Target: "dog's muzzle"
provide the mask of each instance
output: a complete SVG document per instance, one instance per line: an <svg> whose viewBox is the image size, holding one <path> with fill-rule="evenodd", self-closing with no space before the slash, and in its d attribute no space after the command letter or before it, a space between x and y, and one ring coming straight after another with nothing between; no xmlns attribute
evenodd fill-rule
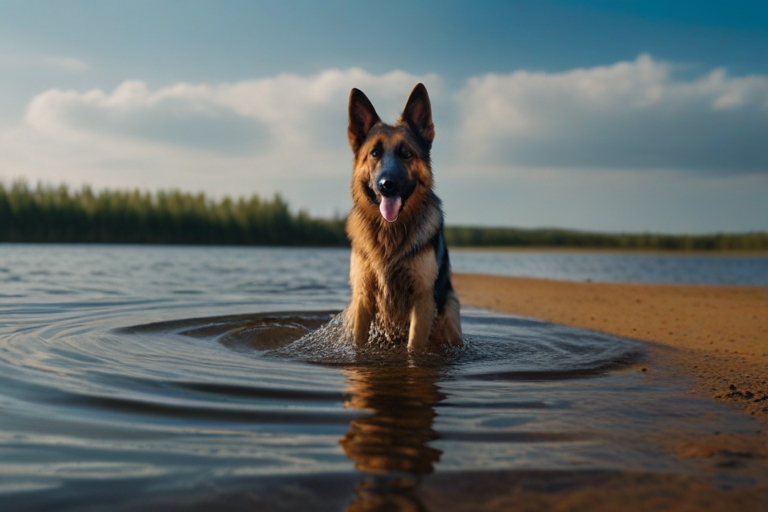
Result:
<svg viewBox="0 0 768 512"><path fill-rule="evenodd" d="M375 179L375 186L378 193L381 197L381 201L379 205L382 216L389 222L394 222L398 217L403 205L403 195L407 187L408 179L408 175L407 171L401 162L391 154L385 153L383 160L382 159L380 170Z"/></svg>

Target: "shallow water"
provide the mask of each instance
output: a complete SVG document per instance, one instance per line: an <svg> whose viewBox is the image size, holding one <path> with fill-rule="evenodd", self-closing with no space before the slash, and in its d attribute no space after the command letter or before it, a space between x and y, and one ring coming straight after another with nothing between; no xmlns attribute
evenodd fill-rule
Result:
<svg viewBox="0 0 768 512"><path fill-rule="evenodd" d="M554 480L564 472L625 471L684 473L692 470L660 448L664 433L730 431L746 428L741 419L723 413L722 406L685 395L687 382L666 374L643 372L648 348L640 342L481 310L464 309L461 314L468 347L455 353L411 358L403 351L354 352L330 327L315 333L349 300L347 250L59 246L0 246L0 500L3 510L167 510L197 508L201 510L363 510L430 510L430 503L420 495L420 488L438 475L536 472Z"/></svg>

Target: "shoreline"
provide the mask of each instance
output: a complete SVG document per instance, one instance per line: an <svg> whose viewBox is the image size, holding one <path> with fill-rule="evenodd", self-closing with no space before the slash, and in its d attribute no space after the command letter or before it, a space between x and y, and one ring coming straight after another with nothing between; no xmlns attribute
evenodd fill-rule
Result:
<svg viewBox="0 0 768 512"><path fill-rule="evenodd" d="M498 245L447 245L450 252L472 251L491 252L508 252L567 253L624 254L679 256L683 257L694 256L761 258L768 257L768 249L678 249L644 248L600 247L558 246L514 245L510 246ZM233 248L318 249L349 250L349 244L289 244L267 243L262 244L246 243L167 242L117 241L12 241L0 239L0 247L33 246L101 246L162 247Z"/></svg>
<svg viewBox="0 0 768 512"><path fill-rule="evenodd" d="M738 406L747 414L768 424L768 287L735 286L574 282L543 279L455 273L453 282L462 304L541 319L550 322L641 340L674 350L655 351L656 355L691 377L694 383L694 392Z"/></svg>
<svg viewBox="0 0 768 512"><path fill-rule="evenodd" d="M768 257L768 249L690 249L632 248L610 247L549 246L495 246L491 245L483 246L463 246L449 245L448 248L451 252L458 251L514 252L536 252L569 253L626 254L684 256L745 257Z"/></svg>
<svg viewBox="0 0 768 512"><path fill-rule="evenodd" d="M533 510L687 510L691 511L764 510L768 499L768 287L572 282L541 279L455 273L452 280L462 305L480 307L649 342L649 357L638 371L647 371L648 378L672 374L691 379L691 394L728 403L724 413L739 416L746 412L744 427L726 432L665 431L647 441L678 458L690 470L681 472L636 474L624 471L603 481L596 477L554 493L518 477L517 481L489 475L468 484L478 495L486 496L490 506L476 508L490 512L517 508L524 502ZM453 482L440 489L450 503L450 491L461 484Z"/></svg>

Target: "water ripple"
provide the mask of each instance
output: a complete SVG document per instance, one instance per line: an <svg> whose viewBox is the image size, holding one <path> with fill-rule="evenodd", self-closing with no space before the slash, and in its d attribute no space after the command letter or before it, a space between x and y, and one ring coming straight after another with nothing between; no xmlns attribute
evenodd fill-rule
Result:
<svg viewBox="0 0 768 512"><path fill-rule="evenodd" d="M647 445L649 437L682 429L726 430L714 406L685 395L686 386L656 373L652 379L637 370L647 350L641 342L482 310L461 311L467 346L451 353L411 357L403 347L374 347L359 352L339 330L337 313L349 300L347 251L195 248L1 246L3 289L0 299L0 487L5 510L71 510L108 508L120 502L126 510L158 509L169 503L211 494L204 489L271 489L275 478L315 481L342 494L371 475L402 493L433 472L523 471L678 471L682 463ZM311 503L298 499L297 509L315 509Z"/></svg>

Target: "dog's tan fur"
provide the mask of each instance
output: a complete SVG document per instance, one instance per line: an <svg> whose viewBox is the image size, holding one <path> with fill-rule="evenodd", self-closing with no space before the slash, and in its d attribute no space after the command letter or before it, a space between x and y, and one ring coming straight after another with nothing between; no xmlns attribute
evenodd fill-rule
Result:
<svg viewBox="0 0 768 512"><path fill-rule="evenodd" d="M434 134L429 100L423 85L418 84L412 93L400 120L393 126L382 123L365 96L354 88L351 94L349 110L350 117L349 138L355 156L351 190L354 204L347 221L347 231L352 247L350 278L352 290L352 300L345 313L346 326L359 347L368 343L371 325L375 322L392 339L403 338L406 331L409 351L419 351L446 346L460 346L462 342L458 299L450 284L450 277L442 276L444 304L439 312L435 297L440 266L448 263L446 250L440 246L446 257L442 261L436 243L442 244L443 218L439 200L432 191L433 181L429 152ZM371 156L374 149L400 157L413 190L405 200L395 222L389 222L380 214L371 186L381 161Z"/></svg>

